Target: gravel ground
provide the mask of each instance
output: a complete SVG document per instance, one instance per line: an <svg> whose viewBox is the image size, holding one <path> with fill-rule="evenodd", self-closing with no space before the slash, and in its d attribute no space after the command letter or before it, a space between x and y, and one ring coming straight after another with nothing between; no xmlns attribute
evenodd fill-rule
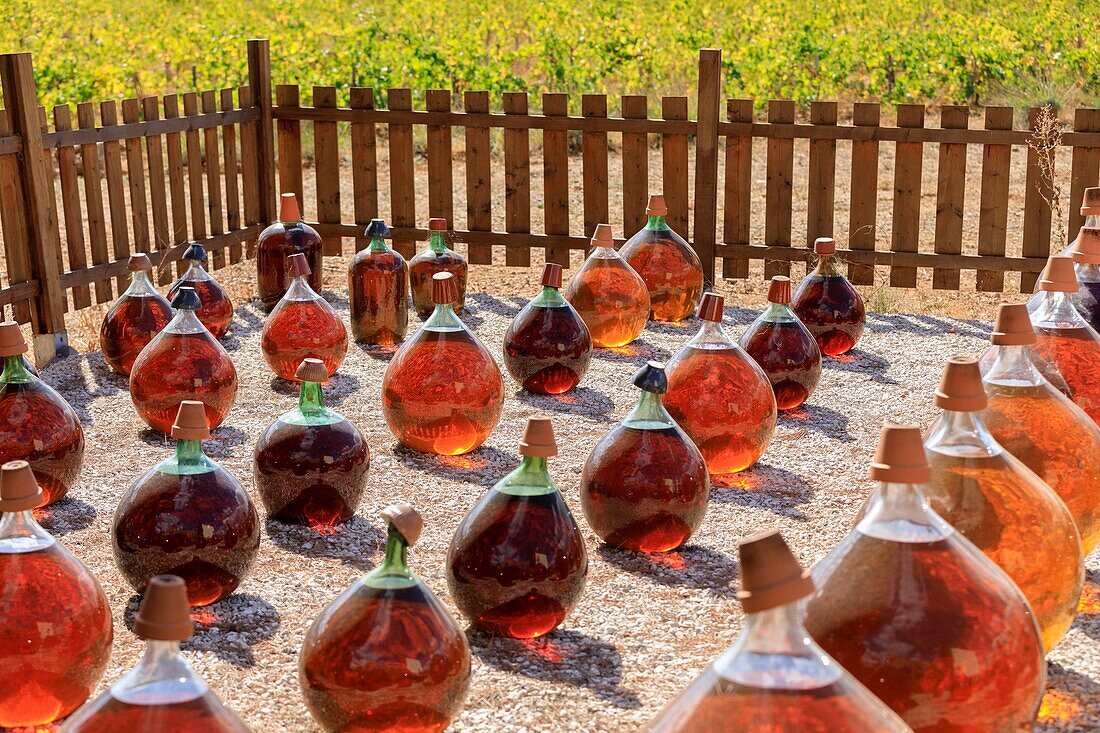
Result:
<svg viewBox="0 0 1100 733"><path fill-rule="evenodd" d="M234 596L201 612L197 635L184 646L196 670L258 731L316 731L299 695L296 664L304 632L323 607L360 575L380 562L383 533L378 511L396 499L410 500L425 514L425 531L411 558L416 571L448 604L443 562L450 537L459 520L485 490L517 464L516 445L526 418L540 413L553 416L561 450L550 469L585 532L591 569L582 601L561 628L542 640L522 643L471 633L475 676L456 731L636 731L738 635L744 618L734 596L737 583L736 542L752 532L779 527L803 562L815 563L843 536L872 485L865 475L883 418L928 425L936 413L930 397L947 355L980 352L989 329L984 323L923 315L872 314L867 334L852 360L827 362L820 388L803 411L780 418L774 441L758 466L736 477L716 479L709 512L698 534L684 550L650 558L605 549L584 522L577 495L581 466L594 443L633 406L637 394L628 377L644 360L669 358L698 327L696 321L680 327L652 324L631 348L597 352L583 387L560 398L534 397L509 388L503 421L482 448L466 456L447 458L419 455L397 446L382 418L378 397L387 355L355 346L326 393L329 402L363 430L373 453L368 489L356 517L333 536L267 523L256 567ZM99 353L89 353L57 361L44 370L44 378L62 392L78 411L86 429L88 449L81 485L48 513L47 526L92 569L103 585L116 613L116 642L103 687L135 663L143 645L129 630L139 600L114 567L108 535L113 512L122 494L143 470L170 454L170 441L143 429L128 399L125 380L108 372ZM240 394L230 417L206 446L208 453L250 488L252 445L266 425L296 402L293 388L274 379L259 355L261 313L252 301L239 307L227 344L240 372ZM1050 685L1041 731L1080 731L1100 728L1100 554L1092 555L1083 612L1064 641L1050 654ZM477 293L464 317L493 352L499 353L504 331L524 300ZM730 306L726 320L738 335L755 313Z"/></svg>

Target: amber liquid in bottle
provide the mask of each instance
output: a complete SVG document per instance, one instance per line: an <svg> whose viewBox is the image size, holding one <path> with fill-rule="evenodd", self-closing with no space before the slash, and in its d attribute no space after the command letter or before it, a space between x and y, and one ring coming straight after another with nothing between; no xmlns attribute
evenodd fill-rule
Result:
<svg viewBox="0 0 1100 733"><path fill-rule="evenodd" d="M798 320L791 309L784 304L772 303L769 309L756 320L741 337L740 344L765 372L772 384L778 410L790 410L799 407L807 400L817 387L821 373L821 352L814 337Z"/></svg>
<svg viewBox="0 0 1100 733"><path fill-rule="evenodd" d="M30 510L0 514L0 678L0 728L46 725L66 716L83 704L102 676L109 660L113 636L112 615L108 600L91 572L36 523Z"/></svg>
<svg viewBox="0 0 1100 733"><path fill-rule="evenodd" d="M350 264L348 276L349 286L351 328L355 340L369 344L392 345L405 339L408 326L408 267L401 254L389 248L381 236L373 236L369 247L357 253Z"/></svg>
<svg viewBox="0 0 1100 733"><path fill-rule="evenodd" d="M651 310L649 293L643 280L611 246L596 246L583 265L571 278L564 294L566 298L582 317L590 333L593 344L599 347L620 347L630 343L643 332Z"/></svg>
<svg viewBox="0 0 1100 733"><path fill-rule="evenodd" d="M413 307L421 320L426 320L434 310L435 304L432 297L432 279L435 274L441 272L450 272L460 297L452 305L456 314L461 314L465 300L468 266L464 258L446 245L446 233L441 230L432 230L430 234L429 247L416 254L408 263L409 276Z"/></svg>
<svg viewBox="0 0 1100 733"><path fill-rule="evenodd" d="M813 334L822 353L829 356L841 355L853 349L863 333L866 316L864 303L860 295L844 276L837 270L835 256L824 255L819 258L817 267L801 281L792 298L793 309L807 329Z"/></svg>
<svg viewBox="0 0 1100 733"><path fill-rule="evenodd" d="M172 319L172 311L169 302L155 290L150 281L146 270L136 270L133 274L129 288L112 306L104 318L100 333L100 348L109 367L115 372L128 375L139 353Z"/></svg>
<svg viewBox="0 0 1100 733"><path fill-rule="evenodd" d="M257 443L254 456L254 474L258 492L270 519L317 528L334 526L349 519L359 505L366 482L370 463L369 449L361 433L341 415L326 408L323 403L320 384L303 381L299 407L284 414L268 427Z"/></svg>
<svg viewBox="0 0 1100 733"><path fill-rule="evenodd" d="M692 247L668 226L664 216L650 215L646 226L624 244L620 254L639 275L647 287L651 304L651 318L658 321L678 322L690 316L698 303L703 286L703 274L700 260Z"/></svg>
<svg viewBox="0 0 1100 733"><path fill-rule="evenodd" d="M314 717L326 730L426 733L443 732L459 712L469 685L471 673L470 650L465 636L433 594L408 570L406 540L391 526L384 563L332 602L309 629L299 661L299 678L305 701Z"/></svg>
<svg viewBox="0 0 1100 733"><path fill-rule="evenodd" d="M295 278L285 296L265 320L261 336L261 347L266 361L276 375L293 382L295 371L305 358L322 359L331 377L345 360L348 344L346 328L334 309L310 287L304 277Z"/></svg>
<svg viewBox="0 0 1100 733"><path fill-rule="evenodd" d="M447 564L448 584L455 603L474 626L491 633L516 638L534 638L548 633L561 624L580 598L587 574L587 557L583 538L564 500L548 475L546 458L525 456L519 467L485 494L461 522L451 542Z"/></svg>
<svg viewBox="0 0 1100 733"><path fill-rule="evenodd" d="M228 332L233 318L233 306L224 289L202 266L199 262L192 262L191 266L179 280L173 284L168 294L168 301L173 302L181 287L185 286L194 288L202 305L196 312L197 317L216 339L221 340Z"/></svg>
<svg viewBox="0 0 1100 733"><path fill-rule="evenodd" d="M287 258L294 254L305 254L311 271L307 278L308 285L319 294L322 290L323 263L322 256L322 241L316 230L300 221L274 223L262 232L257 242L256 257L258 294L265 309L271 309L283 298L293 279L287 268Z"/></svg>
<svg viewBox="0 0 1100 733"><path fill-rule="evenodd" d="M233 477L203 454L200 440L179 440L175 455L146 472L123 497L115 513L112 534L115 561L123 575L138 592L142 592L151 577L170 573L184 579L191 605L201 606L216 602L233 592L248 573L257 554L260 538L259 518L249 495Z"/></svg>
<svg viewBox="0 0 1100 733"><path fill-rule="evenodd" d="M584 321L573 307L561 295L558 289L547 286L522 309L510 325L504 337L504 363L513 378L527 391L543 394L560 394L571 390L581 382L588 368L591 357L592 341Z"/></svg>
<svg viewBox="0 0 1100 733"><path fill-rule="evenodd" d="M52 504L66 495L78 479L83 461L85 444L84 434L76 413L60 394L26 370L22 354L5 357L4 370L0 377L0 461L25 460L29 462L46 497L45 504Z"/></svg>

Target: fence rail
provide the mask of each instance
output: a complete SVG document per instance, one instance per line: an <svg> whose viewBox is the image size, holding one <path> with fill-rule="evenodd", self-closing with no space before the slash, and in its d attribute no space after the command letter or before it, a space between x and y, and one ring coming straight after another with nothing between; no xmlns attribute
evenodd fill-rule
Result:
<svg viewBox="0 0 1100 733"><path fill-rule="evenodd" d="M792 101L769 100L759 120L753 100L721 99L721 52L701 50L695 98L583 95L571 114L569 95L505 93L496 105L485 91L428 90L420 110L410 89L272 86L267 40L248 42L248 78L242 87L77 105L44 110L38 105L29 53L0 56L4 109L0 109L0 226L5 251L0 303L33 328L37 359L45 361L65 345L65 313L112 301L124 285L125 261L133 251L148 252L155 263L176 261L190 240L205 243L216 269L249 257L258 232L275 218L276 189L295 192L324 238L326 255L342 254L346 240L363 249L362 227L374 216L386 216L396 248L408 256L426 235L422 213L449 218L471 264L528 267L532 250L568 267L571 251L584 251L596 223L615 220L627 234L644 225L647 194L662 191L670 209L670 224L693 242L709 278L748 278L752 261L764 261L764 275L789 274L791 263L808 260L814 237L832 235L846 209L848 237L840 251L856 284L873 284L878 266L888 268L891 286L916 287L920 270L931 270L931 287L953 290L962 287L961 271L974 271L977 290L1003 291L1007 272L1019 272L1021 290L1030 291L1048 253L1054 227L1073 233L1083 222L1073 203L1100 177L1100 110L1078 109L1062 143L1069 165L1068 216L1052 221L1037 153L1028 147L1031 129L1014 129L1012 108L942 107L936 121L923 105L854 104L843 116L837 102L814 102L803 121ZM1014 195L1012 182L1023 177L1023 216L1010 218ZM980 176L976 201L967 202L967 177ZM622 181L609 181L613 155ZM172 277L168 268L160 268L161 285ZM888 211L888 232L879 220ZM897 120L883 125L883 112Z"/></svg>

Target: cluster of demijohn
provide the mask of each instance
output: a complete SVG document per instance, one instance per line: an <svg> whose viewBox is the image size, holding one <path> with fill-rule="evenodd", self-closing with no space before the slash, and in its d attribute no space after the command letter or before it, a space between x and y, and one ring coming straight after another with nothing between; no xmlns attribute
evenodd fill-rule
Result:
<svg viewBox="0 0 1100 733"><path fill-rule="evenodd" d="M1086 225L1068 251L1050 259L1031 305L1002 305L985 358L952 357L934 399L943 412L924 439L915 426L884 426L870 476L879 482L849 534L810 573L775 532L749 537L740 544L741 601L748 618L741 638L653 721L652 731L1008 731L1033 721L1044 687L1044 656L1068 630L1082 588L1084 557L1100 539L1100 334L1100 189L1086 191ZM0 485L0 677L0 726L44 725L69 716L62 731L244 731L248 728L216 698L180 655L180 642L193 634L189 607L214 603L232 593L254 564L260 541L259 515L248 491L201 449L236 400L237 372L218 339L228 331L234 308L202 264L206 252L196 243L185 252L186 269L165 300L150 283L148 256L131 257L132 283L103 321L102 350L109 367L128 376L135 410L148 425L177 439L175 454L144 473L120 500L111 529L115 563L143 598L133 631L149 643L140 665L82 708L108 663L113 631L107 598L91 573L38 524L31 510L62 498L79 475L85 445L77 414L29 366L18 325L0 323L0 456L5 460ZM735 343L722 328L723 298L706 292L696 253L666 223L664 202L654 196L647 225L616 252L610 226L598 225L590 254L563 292L561 266L546 264L539 293L517 314L503 341L503 364L523 390L556 396L579 386L595 348L627 347L651 319L677 322L697 311L703 326L666 365L650 361L633 376L641 395L635 409L593 447L580 478L580 503L589 525L609 545L629 551L662 552L682 546L699 526L707 510L711 475L743 471L767 449L780 410L798 409L819 383L822 357L850 352L864 329L864 303L838 269L833 239L816 241L817 265L794 292L787 277L772 278L768 307ZM413 507L399 503L383 511L388 531L384 562L328 605L308 631L300 656L300 684L317 723L332 731L441 731L457 716L471 680L470 650L465 633L407 563L424 524ZM361 342L397 348L382 380L382 411L396 439L414 450L451 456L476 449L498 425L505 387L496 360L459 317L465 296L466 264L446 243L446 221L431 220L429 247L408 262L386 245L386 224L374 219L349 269L352 335ZM261 337L263 357L278 376L301 383L299 404L265 429L254 452L256 492L272 519L319 528L337 525L355 514L366 484L371 455L360 430L323 403L322 386L339 369L349 346L345 325L320 294L321 238L300 218L294 195L284 195L281 219L261 234L257 259L260 300L269 311ZM581 598L588 568L584 538L548 471L557 446L549 419L531 418L519 446L521 464L480 499L455 530L447 558L446 577L454 603L476 629L516 639L552 632ZM409 289L423 326L407 341Z"/></svg>

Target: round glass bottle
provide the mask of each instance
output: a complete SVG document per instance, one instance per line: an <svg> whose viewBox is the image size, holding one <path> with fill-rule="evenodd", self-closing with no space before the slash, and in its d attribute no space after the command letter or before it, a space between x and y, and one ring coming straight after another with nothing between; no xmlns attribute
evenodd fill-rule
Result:
<svg viewBox="0 0 1100 733"><path fill-rule="evenodd" d="M779 411L799 408L814 392L821 377L821 352L814 337L790 307L791 297L790 280L783 276L774 276L771 281L768 298L770 305L748 328L739 340L740 345L761 367L771 382Z"/></svg>
<svg viewBox="0 0 1100 733"><path fill-rule="evenodd" d="M695 309L703 288L703 273L700 259L690 244L669 227L665 218L668 212L663 195L652 195L645 212L648 218L646 226L635 234L623 245L620 254L642 279L647 287L651 305L650 318L659 321L678 322L690 316Z"/></svg>
<svg viewBox="0 0 1100 733"><path fill-rule="evenodd" d="M622 423L603 437L590 454L582 471L580 489L581 506L590 526L610 546L642 552L662 552L676 548L686 542L702 522L709 503L710 482L705 460L697 447L669 414L662 403L662 396L669 388L663 364L650 361L634 375L633 382L641 391L638 404Z"/></svg>
<svg viewBox="0 0 1100 733"><path fill-rule="evenodd" d="M561 296L562 268L557 263L546 263L542 275L540 293L523 307L509 326L504 337L503 355L505 366L518 384L528 391L543 394L560 394L575 388L585 376L591 357L592 341L586 325L575 309Z"/></svg>
<svg viewBox="0 0 1100 733"><path fill-rule="evenodd" d="M347 332L341 319L329 303L312 289L308 281L310 266L304 253L289 256L289 270L295 275L285 294L265 320L261 334L261 347L266 361L277 376L290 381L295 380L295 371L305 358L314 358L322 360L330 378L344 361L348 346Z"/></svg>
<svg viewBox="0 0 1100 733"><path fill-rule="evenodd" d="M854 348L863 333L866 318L865 305L859 293L839 270L835 254L837 246L832 238L817 238L813 246L818 259L815 269L802 280L793 295L792 306L798 317L815 338L822 353L829 356L838 356Z"/></svg>
<svg viewBox="0 0 1100 733"><path fill-rule="evenodd" d="M100 348L109 367L117 373L129 375L134 362L140 352L172 319L172 310L168 300L157 292L149 277L152 266L147 254L132 254L127 263L132 279L127 289L106 313L100 329Z"/></svg>
<svg viewBox="0 0 1100 733"><path fill-rule="evenodd" d="M309 272L306 276L310 288L318 294L322 291L323 258L322 239L316 230L303 222L295 193L282 193L280 203L279 220L264 229L257 240L256 255L258 294L265 309L271 309L283 298L296 274L287 271L288 259L291 255L300 254L306 258Z"/></svg>
<svg viewBox="0 0 1100 733"><path fill-rule="evenodd" d="M530 418L519 448L521 465L497 483L463 518L451 541L447 559L447 581L456 605L474 626L491 633L516 638L531 638L545 635L561 624L580 598L586 581L588 562L583 537L564 500L548 473L547 459L556 455L558 450L549 418Z"/></svg>
<svg viewBox="0 0 1100 733"><path fill-rule="evenodd" d="M408 326L408 267L402 255L388 246L385 241L390 232L382 219L373 219L364 232L370 239L370 246L354 255L348 273L351 327L353 336L357 341L369 344L388 346L404 340Z"/></svg>
<svg viewBox="0 0 1100 733"><path fill-rule="evenodd" d="M592 238L593 248L581 267L571 278L564 294L566 298L584 320L594 345L600 347L619 347L627 345L639 336L644 329L650 313L650 297L645 283L642 279L614 248L614 241L610 224L598 224Z"/></svg>
<svg viewBox="0 0 1100 733"><path fill-rule="evenodd" d="M451 304L456 314L461 314L465 301L468 267L464 257L447 246L447 220L443 218L431 218L428 223L429 233L429 246L410 259L408 265L410 284L413 306L419 318L424 321L433 313L435 304L432 298L432 279L435 273L448 272L453 275L459 298Z"/></svg>
<svg viewBox="0 0 1100 733"><path fill-rule="evenodd" d="M747 469L759 460L772 439L777 419L776 399L768 377L754 360L728 336L722 326L724 298L708 291L703 296L697 316L704 322L695 336L667 363L668 391L664 397L664 404L670 415L701 451L711 475L733 473Z"/></svg>
<svg viewBox="0 0 1100 733"><path fill-rule="evenodd" d="M345 521L353 515L361 500L370 464L369 448L360 431L340 414L325 407L321 384L328 379L325 365L319 359L305 359L294 376L302 383L298 407L283 414L265 430L257 442L254 454L254 473L257 490L270 518L289 523L316 527L330 527Z"/></svg>
<svg viewBox="0 0 1100 733"><path fill-rule="evenodd" d="M171 435L177 439L175 454L147 471L123 496L114 515L112 530L114 559L122 574L137 592L143 593L151 578L164 573L183 577L191 605L202 606L216 602L232 593L249 572L257 554L260 540L259 518L250 496L236 479L203 453L201 441L210 438L201 401L183 401Z"/></svg>
<svg viewBox="0 0 1100 733"><path fill-rule="evenodd" d="M299 659L299 678L306 704L315 720L327 731L389 731L407 733L442 733L458 714L470 685L471 657L466 636L429 588L408 568L408 548L418 540L423 524L419 514L408 504L397 504L382 511L389 528L384 562L329 604L308 630Z"/></svg>
<svg viewBox="0 0 1100 733"><path fill-rule="evenodd" d="M197 317L216 339L221 340L228 332L233 318L233 305L224 289L205 269L203 265L207 260L206 250L201 244L192 243L184 253L182 260L189 265L186 271L171 287L167 296L169 301L174 303L176 296L182 287L192 287L198 296L200 304L196 312Z"/></svg>

